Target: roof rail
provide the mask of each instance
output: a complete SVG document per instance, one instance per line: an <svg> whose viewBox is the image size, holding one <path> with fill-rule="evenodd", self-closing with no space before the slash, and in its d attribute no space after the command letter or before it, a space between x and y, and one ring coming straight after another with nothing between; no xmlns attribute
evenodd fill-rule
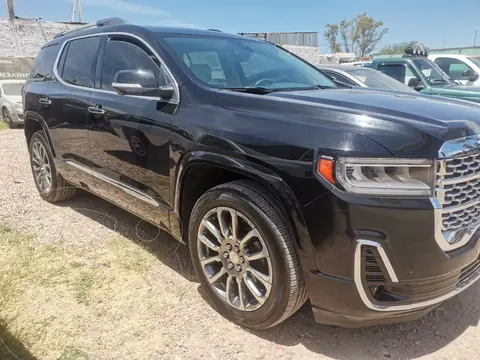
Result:
<svg viewBox="0 0 480 360"><path fill-rule="evenodd" d="M113 25L117 25L126 24L128 23L124 20L120 18L116 17L111 17L106 19L98 20L96 23L92 24L88 24L69 30L67 30L57 34L55 37L55 39L75 32L85 30L91 28L106 26Z"/></svg>

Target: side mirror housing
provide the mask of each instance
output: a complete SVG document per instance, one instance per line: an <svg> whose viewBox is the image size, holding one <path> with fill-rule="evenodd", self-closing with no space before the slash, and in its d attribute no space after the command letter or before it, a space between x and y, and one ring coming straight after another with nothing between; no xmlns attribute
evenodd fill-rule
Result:
<svg viewBox="0 0 480 360"><path fill-rule="evenodd" d="M469 81L474 82L478 80L480 76L476 71L470 68L466 68L462 74L462 77L464 77L468 79Z"/></svg>
<svg viewBox="0 0 480 360"><path fill-rule="evenodd" d="M424 89L424 85L416 78L411 78L408 83L408 86L412 88L417 91L420 91Z"/></svg>
<svg viewBox="0 0 480 360"><path fill-rule="evenodd" d="M171 98L174 93L174 87L169 85L160 87L155 74L150 70L123 70L116 73L112 87L121 95L126 95L147 96L165 98Z"/></svg>

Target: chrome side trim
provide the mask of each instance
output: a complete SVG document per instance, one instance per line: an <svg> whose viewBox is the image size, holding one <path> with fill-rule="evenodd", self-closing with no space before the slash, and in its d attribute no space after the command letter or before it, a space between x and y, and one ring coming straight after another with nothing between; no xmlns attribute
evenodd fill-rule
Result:
<svg viewBox="0 0 480 360"><path fill-rule="evenodd" d="M156 207L160 206L162 205L150 196L126 184L119 181L115 180L96 171L90 168L73 161L67 160L66 159L65 163L90 175L98 179L106 182L117 187L122 190L126 193L136 198Z"/></svg>
<svg viewBox="0 0 480 360"><path fill-rule="evenodd" d="M148 43L142 38L134 34L126 32L103 32L91 34L70 38L63 42L54 64L53 72L57 80L64 85L78 89L83 89L88 91L114 94L118 96L129 96L131 95L120 95L115 91L106 90L102 89L88 88L67 83L61 78L58 72L58 64L66 45L70 42L75 40L97 36L122 35L131 37L139 41L149 49L156 57L173 83L175 94L167 103L178 105L180 101L180 93L179 86L171 71L170 70L162 59L149 43ZM144 99L161 100L159 97L139 96L131 96L133 97L139 97Z"/></svg>
<svg viewBox="0 0 480 360"><path fill-rule="evenodd" d="M392 273L395 277L397 283L398 282L392 266L383 248L378 242L368 240L358 239L354 256L354 282L360 297L362 301L369 309L382 312L410 311L430 307L447 300L462 292L467 289L480 279L480 271L475 278L465 285L458 287L453 291L436 298L416 303L397 305L380 305L372 303L369 298L364 287L362 279L363 275L362 266L362 246L371 246L376 247L383 261L389 275L393 280Z"/></svg>

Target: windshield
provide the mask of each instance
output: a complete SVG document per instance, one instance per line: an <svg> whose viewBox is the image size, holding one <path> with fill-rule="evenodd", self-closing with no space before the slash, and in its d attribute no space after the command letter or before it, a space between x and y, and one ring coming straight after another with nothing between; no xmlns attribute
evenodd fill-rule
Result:
<svg viewBox="0 0 480 360"><path fill-rule="evenodd" d="M480 58L474 57L468 57L468 59L472 62L478 67L480 68Z"/></svg>
<svg viewBox="0 0 480 360"><path fill-rule="evenodd" d="M389 90L412 92L413 90L409 87L402 83L396 80L391 77L386 75L379 71L360 67L355 69L351 69L343 70L356 78L362 82L368 87Z"/></svg>
<svg viewBox="0 0 480 360"><path fill-rule="evenodd" d="M205 36L181 35L162 35L162 40L170 47L180 60L184 62L196 78L208 86L221 89L256 88L265 88L273 91L306 89L324 87L336 87L332 81L315 68L276 46L269 43L246 39Z"/></svg>
<svg viewBox="0 0 480 360"><path fill-rule="evenodd" d="M2 84L3 90L6 96L7 95L16 96L20 96L24 84L22 83L11 83L9 84Z"/></svg>
<svg viewBox="0 0 480 360"><path fill-rule="evenodd" d="M412 61L416 66L425 76L427 80L431 85L454 84L454 81L433 62L425 59L413 59Z"/></svg>

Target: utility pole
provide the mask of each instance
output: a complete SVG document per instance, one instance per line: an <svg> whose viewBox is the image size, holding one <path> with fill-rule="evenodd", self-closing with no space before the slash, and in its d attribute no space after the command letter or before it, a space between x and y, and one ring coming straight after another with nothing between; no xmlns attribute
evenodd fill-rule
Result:
<svg viewBox="0 0 480 360"><path fill-rule="evenodd" d="M14 6L13 0L6 0L7 7L9 16L10 21L11 20L15 19L15 15Z"/></svg>
<svg viewBox="0 0 480 360"><path fill-rule="evenodd" d="M82 23L83 22L83 18L82 9L81 0L73 0L72 16L71 21L72 22L76 22L76 17L78 11L78 22Z"/></svg>
<svg viewBox="0 0 480 360"><path fill-rule="evenodd" d="M473 45L474 48L476 44L477 32L478 34L478 28L476 28L475 31Z"/></svg>

